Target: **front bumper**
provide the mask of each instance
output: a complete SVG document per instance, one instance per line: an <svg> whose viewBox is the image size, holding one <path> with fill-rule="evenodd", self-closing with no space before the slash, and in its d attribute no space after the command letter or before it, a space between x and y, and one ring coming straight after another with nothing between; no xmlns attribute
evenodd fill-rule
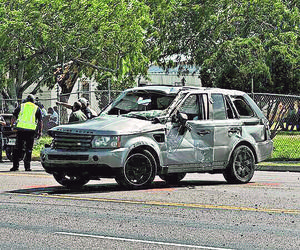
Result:
<svg viewBox="0 0 300 250"><path fill-rule="evenodd" d="M127 150L125 148L113 149L103 149L84 151L77 151L57 150L49 148L45 148L45 149L41 151L41 161L42 165L46 172L53 174L54 173L62 173L60 172L76 174L75 173L88 175L101 176L108 176L115 175L116 171L123 166L124 159L126 159Z"/></svg>

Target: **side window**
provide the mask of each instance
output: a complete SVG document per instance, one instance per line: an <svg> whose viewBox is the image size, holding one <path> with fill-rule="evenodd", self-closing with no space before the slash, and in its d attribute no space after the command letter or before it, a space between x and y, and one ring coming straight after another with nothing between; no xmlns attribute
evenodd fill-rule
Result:
<svg viewBox="0 0 300 250"><path fill-rule="evenodd" d="M212 98L213 102L212 107L213 105L213 114L214 120L223 120L227 118L226 113L225 104L224 99L222 94L212 94Z"/></svg>
<svg viewBox="0 0 300 250"><path fill-rule="evenodd" d="M189 120L205 120L209 118L208 115L208 98L207 94L199 94L201 95L192 94L186 99L179 109L179 112L184 113L187 115Z"/></svg>
<svg viewBox="0 0 300 250"><path fill-rule="evenodd" d="M197 119L195 118L198 117L199 111L199 107L197 99L197 95L190 95L184 102L179 109L179 112L183 113L187 115L189 120Z"/></svg>
<svg viewBox="0 0 300 250"><path fill-rule="evenodd" d="M234 104L239 115L245 117L250 117L254 115L254 114L251 108L247 102L245 101L243 97L236 97L233 101Z"/></svg>

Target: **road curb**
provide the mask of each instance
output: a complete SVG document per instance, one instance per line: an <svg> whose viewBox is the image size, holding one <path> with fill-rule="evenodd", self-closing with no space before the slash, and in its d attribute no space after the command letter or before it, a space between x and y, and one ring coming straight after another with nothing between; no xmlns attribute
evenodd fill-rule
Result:
<svg viewBox="0 0 300 250"><path fill-rule="evenodd" d="M258 165L260 164L256 165L256 171L265 171L282 172L300 172L300 166L294 165L283 165L285 164L279 165L281 164L277 165Z"/></svg>

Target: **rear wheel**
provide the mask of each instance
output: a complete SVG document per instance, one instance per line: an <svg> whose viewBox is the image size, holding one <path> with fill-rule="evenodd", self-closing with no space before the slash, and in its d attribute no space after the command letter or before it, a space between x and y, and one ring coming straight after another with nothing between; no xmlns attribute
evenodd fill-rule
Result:
<svg viewBox="0 0 300 250"><path fill-rule="evenodd" d="M159 177L167 183L170 184L176 184L180 182L186 175L186 173L170 173L172 174L159 175Z"/></svg>
<svg viewBox="0 0 300 250"><path fill-rule="evenodd" d="M81 175L72 175L61 173L54 173L53 175L56 181L60 184L66 187L71 188L77 188L81 187L89 182L89 179L86 178Z"/></svg>
<svg viewBox="0 0 300 250"><path fill-rule="evenodd" d="M157 165L155 160L152 154L147 150L143 149L130 155L125 162L124 167L120 171L117 177L115 178L118 184L131 188L136 188L146 186L152 183L155 177L157 170Z"/></svg>
<svg viewBox="0 0 300 250"><path fill-rule="evenodd" d="M8 144L5 148L5 150L6 156L8 160L13 161L13 156L14 146L8 146ZM24 158L25 152L26 151L22 150L19 161L23 160Z"/></svg>
<svg viewBox="0 0 300 250"><path fill-rule="evenodd" d="M252 151L248 146L244 145L243 145L236 148L227 167L223 173L224 177L228 183L248 183L252 178L254 174L255 166L255 159L254 155Z"/></svg>

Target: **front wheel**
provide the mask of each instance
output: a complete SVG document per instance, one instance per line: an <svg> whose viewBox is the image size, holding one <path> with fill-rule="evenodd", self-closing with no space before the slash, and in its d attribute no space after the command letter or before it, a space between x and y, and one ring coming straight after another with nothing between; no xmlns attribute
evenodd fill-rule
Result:
<svg viewBox="0 0 300 250"><path fill-rule="evenodd" d="M227 167L224 171L223 173L224 177L228 183L248 183L252 178L254 174L255 166L255 159L254 155L252 151L249 147L245 145L240 145L242 146L237 147L233 153L233 154Z"/></svg>
<svg viewBox="0 0 300 250"><path fill-rule="evenodd" d="M53 175L56 181L60 184L66 187L71 188L77 188L81 187L89 182L89 179L80 175L70 175L62 173L54 173Z"/></svg>
<svg viewBox="0 0 300 250"><path fill-rule="evenodd" d="M125 162L124 167L120 171L117 177L115 178L118 184L131 188L136 188L146 186L152 183L155 177L157 170L157 165L155 160L152 154L147 150L143 149L130 155Z"/></svg>

